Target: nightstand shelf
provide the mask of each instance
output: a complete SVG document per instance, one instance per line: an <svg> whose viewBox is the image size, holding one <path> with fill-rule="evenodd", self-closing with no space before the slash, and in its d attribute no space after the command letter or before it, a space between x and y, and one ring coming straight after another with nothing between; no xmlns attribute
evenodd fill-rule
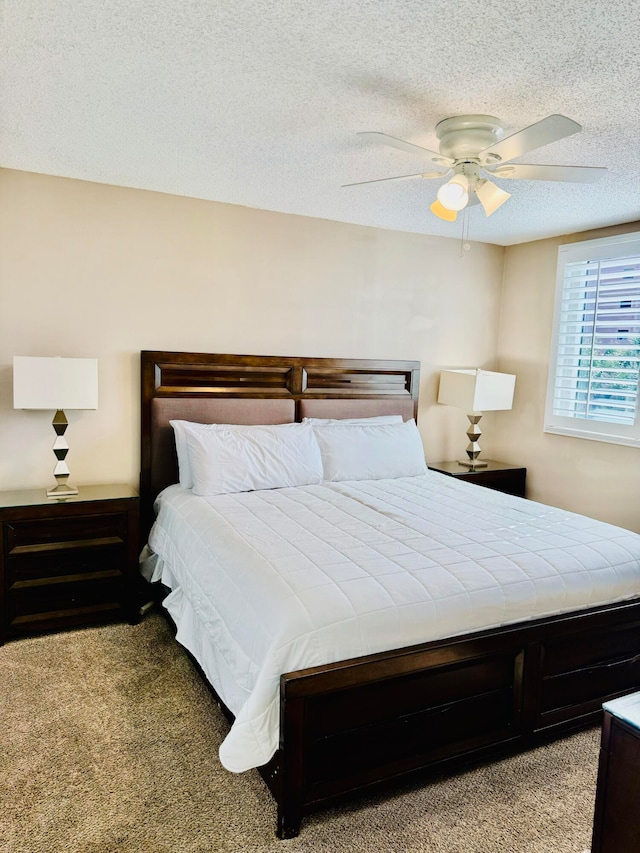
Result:
<svg viewBox="0 0 640 853"><path fill-rule="evenodd" d="M135 622L137 607L136 595L139 524L139 496L127 485L81 486L79 494L62 501L47 499L45 489L0 492L0 642L25 635L124 619Z"/></svg>
<svg viewBox="0 0 640 853"><path fill-rule="evenodd" d="M526 484L526 468L496 461L483 459L487 466L473 471L455 461L444 461L428 463L428 468L446 475L465 480L487 488L525 498Z"/></svg>

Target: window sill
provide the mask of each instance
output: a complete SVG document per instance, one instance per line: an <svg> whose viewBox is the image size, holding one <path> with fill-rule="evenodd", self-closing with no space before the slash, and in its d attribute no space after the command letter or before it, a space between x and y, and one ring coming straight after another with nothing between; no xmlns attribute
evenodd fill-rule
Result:
<svg viewBox="0 0 640 853"><path fill-rule="evenodd" d="M625 436L612 435L605 433L545 425L543 431L546 433L602 442L633 447L640 447L640 438Z"/></svg>

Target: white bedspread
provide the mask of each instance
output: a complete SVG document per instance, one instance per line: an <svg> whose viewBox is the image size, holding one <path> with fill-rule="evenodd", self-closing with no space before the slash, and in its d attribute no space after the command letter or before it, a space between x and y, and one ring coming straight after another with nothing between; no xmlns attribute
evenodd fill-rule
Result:
<svg viewBox="0 0 640 853"><path fill-rule="evenodd" d="M173 485L158 498L158 516L148 543L155 555L144 571L150 579L161 580L173 590L164 603L178 626L177 638L195 657L236 719L219 752L224 767L237 772L268 762L278 746L280 674L289 671L487 628L640 596L640 535L591 519L428 472L424 477L328 484L201 498Z"/></svg>

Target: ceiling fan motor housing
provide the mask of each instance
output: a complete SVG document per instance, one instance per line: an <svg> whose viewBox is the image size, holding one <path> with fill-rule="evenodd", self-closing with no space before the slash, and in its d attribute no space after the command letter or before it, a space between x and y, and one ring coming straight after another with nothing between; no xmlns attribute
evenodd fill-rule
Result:
<svg viewBox="0 0 640 853"><path fill-rule="evenodd" d="M480 152L499 141L503 135L505 129L499 119L486 115L463 115L445 119L439 122L436 127L436 135L440 141L439 152L444 156L457 160L475 159ZM496 161L502 159L496 156Z"/></svg>

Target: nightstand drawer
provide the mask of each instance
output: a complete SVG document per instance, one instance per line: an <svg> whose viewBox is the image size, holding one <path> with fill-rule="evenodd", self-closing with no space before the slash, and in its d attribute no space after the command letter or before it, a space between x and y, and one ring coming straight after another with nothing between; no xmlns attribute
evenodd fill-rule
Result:
<svg viewBox="0 0 640 853"><path fill-rule="evenodd" d="M31 585L14 589L9 596L9 613L11 618L29 613L36 613L84 606L101 601L118 601L122 594L122 573L115 571L104 573L97 573L95 577L85 578L71 578L59 583L39 584L35 582Z"/></svg>
<svg viewBox="0 0 640 853"><path fill-rule="evenodd" d="M68 518L36 519L4 523L4 537L6 552L6 581L8 590L30 580L108 571L112 569L122 569L126 564L125 546L127 517L125 513L113 513L104 515L82 515Z"/></svg>
<svg viewBox="0 0 640 853"><path fill-rule="evenodd" d="M47 622L65 618L93 616L98 617L107 612L119 613L123 611L124 576L115 570L84 579L72 578L59 583L39 584L35 582L31 585L14 589L9 593L7 605L8 634L22 633L26 630L37 629Z"/></svg>
<svg viewBox="0 0 640 853"><path fill-rule="evenodd" d="M98 573L113 570L123 573L126 562L125 542L114 536L112 541L73 543L83 547L65 547L29 552L18 553L8 558L6 565L6 583L9 590L31 581L40 579L63 578L69 576Z"/></svg>
<svg viewBox="0 0 640 853"><path fill-rule="evenodd" d="M5 546L8 557L54 550L69 549L90 545L100 546L114 540L125 541L127 520L126 513L111 513L100 515L78 515L71 517L58 517L13 521L5 524Z"/></svg>
<svg viewBox="0 0 640 853"><path fill-rule="evenodd" d="M465 479L470 482L473 482L484 487L521 497L525 497L526 469L520 468L507 473L500 471L482 471L469 473Z"/></svg>

